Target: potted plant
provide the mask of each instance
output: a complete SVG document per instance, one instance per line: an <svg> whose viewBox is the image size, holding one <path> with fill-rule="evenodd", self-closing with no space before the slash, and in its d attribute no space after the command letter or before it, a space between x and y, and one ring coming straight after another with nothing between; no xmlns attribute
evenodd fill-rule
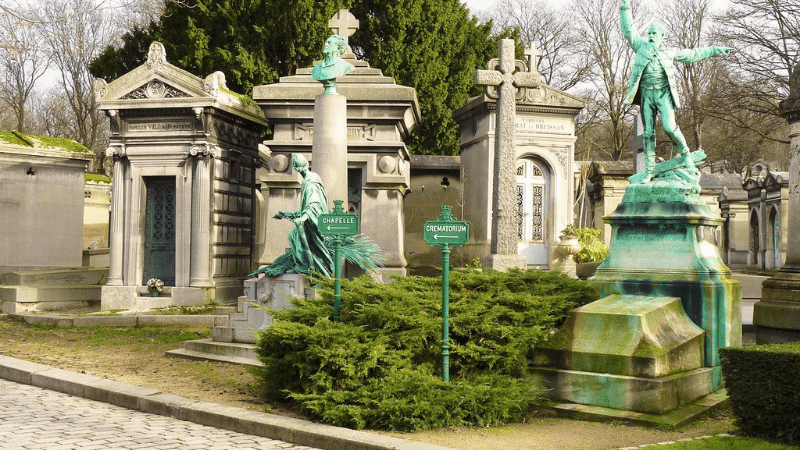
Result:
<svg viewBox="0 0 800 450"><path fill-rule="evenodd" d="M587 227L576 229L580 249L576 254L574 258L577 265L577 275L581 278L587 278L593 275L596 269L606 257L608 253L608 248L605 243L600 237L602 231L594 228Z"/></svg>
<svg viewBox="0 0 800 450"><path fill-rule="evenodd" d="M162 289L164 285L163 281L157 278L150 278L146 284L148 290L153 297L158 296Z"/></svg>

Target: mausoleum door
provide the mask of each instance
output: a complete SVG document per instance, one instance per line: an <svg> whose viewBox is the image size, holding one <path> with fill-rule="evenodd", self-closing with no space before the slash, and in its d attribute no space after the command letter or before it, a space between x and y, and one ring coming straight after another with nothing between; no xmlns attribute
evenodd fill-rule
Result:
<svg viewBox="0 0 800 450"><path fill-rule="evenodd" d="M550 209L549 200L549 173L544 166L529 158L518 159L516 165L516 205L518 245L518 253L526 257L528 265L534 265L545 266L549 264L547 241L547 219Z"/></svg>
<svg viewBox="0 0 800 450"><path fill-rule="evenodd" d="M175 286L176 218L176 189L174 177L144 177L146 192L146 214L143 285L151 278L159 278L168 286Z"/></svg>
<svg viewBox="0 0 800 450"><path fill-rule="evenodd" d="M777 268L781 267L780 244L780 230L778 216L777 212L772 208L770 216L770 223L772 230L772 237L773 259L773 264L772 268Z"/></svg>

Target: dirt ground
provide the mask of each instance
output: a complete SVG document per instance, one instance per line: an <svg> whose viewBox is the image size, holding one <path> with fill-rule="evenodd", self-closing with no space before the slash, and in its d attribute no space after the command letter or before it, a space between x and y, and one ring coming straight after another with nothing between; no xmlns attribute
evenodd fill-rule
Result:
<svg viewBox="0 0 800 450"><path fill-rule="evenodd" d="M31 327L0 315L0 354L76 372L89 374L147 387L188 398L297 417L302 415L277 407L266 407L258 398L255 377L243 367L231 364L177 359L164 356L165 351L182 347L182 340L208 337L210 329L193 330L164 328L150 332L146 330L116 334L97 329ZM464 450L546 449L551 450L620 448L723 433L735 433L736 428L729 410L676 431L648 428L617 423L602 423L543 417L532 417L526 422L491 428L450 428L417 433L383 433L411 440L431 443Z"/></svg>

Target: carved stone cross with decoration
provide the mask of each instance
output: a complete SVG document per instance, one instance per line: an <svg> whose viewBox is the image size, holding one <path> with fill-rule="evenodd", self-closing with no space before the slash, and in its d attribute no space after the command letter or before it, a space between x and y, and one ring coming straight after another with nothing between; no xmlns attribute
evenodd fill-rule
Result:
<svg viewBox="0 0 800 450"><path fill-rule="evenodd" d="M515 171L515 153L516 105L515 98L517 89L538 87L540 80L539 74L517 69L524 66L523 62L515 60L514 51L514 39L502 39L499 43L499 58L491 60L487 66L487 70L476 70L475 84L498 88L498 95L496 112L493 193L493 213L491 244L491 260L505 259L511 262L510 267L520 265L518 258L525 258L518 255L518 243L516 218ZM504 270L503 263L499 263L498 269Z"/></svg>
<svg viewBox="0 0 800 450"><path fill-rule="evenodd" d="M349 36L352 36L359 27L359 20L346 9L340 9L329 21L328 26L334 33L343 36L348 44L348 51L350 51L349 42Z"/></svg>
<svg viewBox="0 0 800 450"><path fill-rule="evenodd" d="M537 42L531 42L529 47L524 48L524 54L528 60L528 72L538 73L538 63L541 58L544 54L543 50L537 47Z"/></svg>

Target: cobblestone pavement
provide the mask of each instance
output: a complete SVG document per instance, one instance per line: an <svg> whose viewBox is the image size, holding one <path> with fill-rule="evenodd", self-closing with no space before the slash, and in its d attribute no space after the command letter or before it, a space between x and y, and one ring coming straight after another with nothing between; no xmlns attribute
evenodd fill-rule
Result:
<svg viewBox="0 0 800 450"><path fill-rule="evenodd" d="M45 449L49 450L88 449L267 449L318 450L280 441L213 428L167 417L145 413L0 379L0 449Z"/></svg>

